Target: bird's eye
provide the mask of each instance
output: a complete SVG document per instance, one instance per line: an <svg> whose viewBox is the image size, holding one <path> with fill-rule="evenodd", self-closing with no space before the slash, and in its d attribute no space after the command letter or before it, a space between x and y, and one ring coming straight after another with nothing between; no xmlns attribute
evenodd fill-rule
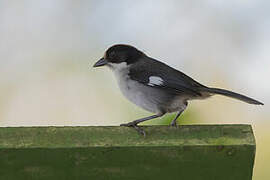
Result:
<svg viewBox="0 0 270 180"><path fill-rule="evenodd" d="M110 57L113 58L115 55L115 51L113 51L110 53Z"/></svg>

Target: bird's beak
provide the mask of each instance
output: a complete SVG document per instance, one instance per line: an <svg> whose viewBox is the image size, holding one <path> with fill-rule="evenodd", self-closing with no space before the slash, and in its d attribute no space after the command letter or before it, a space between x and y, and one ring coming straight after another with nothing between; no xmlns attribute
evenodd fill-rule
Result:
<svg viewBox="0 0 270 180"><path fill-rule="evenodd" d="M98 67L106 65L108 62L105 58L101 58L100 60L95 63L93 67Z"/></svg>

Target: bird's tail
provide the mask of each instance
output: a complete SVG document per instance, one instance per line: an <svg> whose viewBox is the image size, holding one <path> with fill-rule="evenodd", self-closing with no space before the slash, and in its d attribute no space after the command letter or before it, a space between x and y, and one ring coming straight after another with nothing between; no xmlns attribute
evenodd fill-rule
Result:
<svg viewBox="0 0 270 180"><path fill-rule="evenodd" d="M217 94L222 95L233 98L243 101L250 104L260 105L264 105L263 103L251 98L244 95L239 94L228 90L216 88L206 88L206 87L201 89L202 92L207 92L211 94Z"/></svg>

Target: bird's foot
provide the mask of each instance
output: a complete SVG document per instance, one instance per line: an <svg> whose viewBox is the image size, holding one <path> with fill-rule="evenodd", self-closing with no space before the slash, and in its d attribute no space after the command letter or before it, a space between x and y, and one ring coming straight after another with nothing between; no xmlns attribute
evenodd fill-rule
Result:
<svg viewBox="0 0 270 180"><path fill-rule="evenodd" d="M137 122L136 124L133 120L132 122L121 124L119 125L121 126L130 127L137 126Z"/></svg>
<svg viewBox="0 0 270 180"><path fill-rule="evenodd" d="M173 127L177 128L178 126L176 121L172 121L169 126L172 127Z"/></svg>
<svg viewBox="0 0 270 180"><path fill-rule="evenodd" d="M145 137L146 135L145 131L137 125L138 124L134 122L130 122L125 124L120 124L120 126L131 127L135 128L137 131L139 133Z"/></svg>
<svg viewBox="0 0 270 180"><path fill-rule="evenodd" d="M144 136L145 138L146 134L145 131L143 129L136 125L132 126L137 130L137 132Z"/></svg>

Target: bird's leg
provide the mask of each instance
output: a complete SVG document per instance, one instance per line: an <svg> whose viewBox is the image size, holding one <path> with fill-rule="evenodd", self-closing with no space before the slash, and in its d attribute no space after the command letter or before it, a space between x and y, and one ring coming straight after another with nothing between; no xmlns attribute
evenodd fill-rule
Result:
<svg viewBox="0 0 270 180"><path fill-rule="evenodd" d="M176 122L178 118L184 110L185 109L181 110L180 110L172 121L171 120L170 126L177 127L177 122Z"/></svg>
<svg viewBox="0 0 270 180"><path fill-rule="evenodd" d="M164 114L156 114L158 115L154 115L147 117L135 120L131 122L124 124L119 125L121 126L128 126L128 127L136 125L139 123L149 120L159 117L160 117Z"/></svg>
<svg viewBox="0 0 270 180"><path fill-rule="evenodd" d="M164 114L165 113L161 113L159 114L158 114L147 117L135 120L131 122L124 124L120 124L120 126L133 127L141 134L145 136L145 133L143 129L136 125L139 123L149 120L159 117L163 116Z"/></svg>

